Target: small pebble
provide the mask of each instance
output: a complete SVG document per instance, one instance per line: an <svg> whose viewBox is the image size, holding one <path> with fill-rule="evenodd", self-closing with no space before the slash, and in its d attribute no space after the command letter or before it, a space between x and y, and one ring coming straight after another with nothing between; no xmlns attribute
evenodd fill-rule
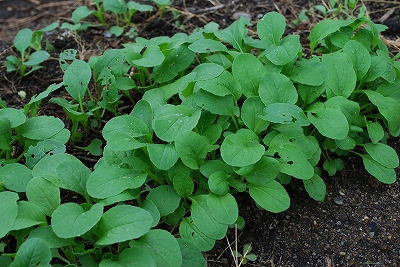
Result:
<svg viewBox="0 0 400 267"><path fill-rule="evenodd" d="M339 196L335 198L334 201L337 205L343 205L344 204L343 200L341 196Z"/></svg>
<svg viewBox="0 0 400 267"><path fill-rule="evenodd" d="M235 12L232 16L233 20L234 18L235 20L240 18L241 17L247 18L251 19L251 14L247 13L248 12L239 11L237 12Z"/></svg>
<svg viewBox="0 0 400 267"><path fill-rule="evenodd" d="M338 254L342 256L345 256L346 254L346 252L339 252Z"/></svg>

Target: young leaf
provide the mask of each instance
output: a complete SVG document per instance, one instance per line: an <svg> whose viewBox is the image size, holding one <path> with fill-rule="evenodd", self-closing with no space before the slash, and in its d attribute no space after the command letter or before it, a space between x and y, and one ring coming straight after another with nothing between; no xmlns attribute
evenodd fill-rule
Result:
<svg viewBox="0 0 400 267"><path fill-rule="evenodd" d="M371 158L383 166L387 168L397 168L399 165L399 159L397 154L395 150L391 147L387 145L380 143L372 144L374 143L365 143L367 144L363 144L363 146L368 154L369 154Z"/></svg>
<svg viewBox="0 0 400 267"><path fill-rule="evenodd" d="M32 178L32 171L29 169L24 165L17 163L10 163L0 168L0 183L4 185L7 189L17 192L24 192L26 191L26 187L29 182Z"/></svg>
<svg viewBox="0 0 400 267"><path fill-rule="evenodd" d="M210 212L213 216L219 223L231 225L235 223L238 218L238 206L234 197L229 193L224 195L220 195L212 194L207 195L207 204L209 208Z"/></svg>
<svg viewBox="0 0 400 267"><path fill-rule="evenodd" d="M381 125L377 122L367 122L367 131L372 143L376 144L377 143L384 138L384 131Z"/></svg>
<svg viewBox="0 0 400 267"><path fill-rule="evenodd" d="M342 96L336 96L331 98L330 98L324 103L326 108L332 108L341 111L346 118L349 124L350 124L354 123L357 119L359 115L360 111L360 107L358 103L350 100Z"/></svg>
<svg viewBox="0 0 400 267"><path fill-rule="evenodd" d="M260 160L263 155L265 151L264 147L260 144L258 138L256 134L250 130L246 129L240 129L239 131L226 137L222 143L221 148L221 155L223 160L228 164L232 166L242 167L253 164Z"/></svg>
<svg viewBox="0 0 400 267"><path fill-rule="evenodd" d="M307 116L310 121L318 130L322 135L332 139L340 140L346 138L348 134L349 130L349 125L347 120L343 113L335 109L331 108L321 108L323 109L318 109L313 112L307 112Z"/></svg>
<svg viewBox="0 0 400 267"><path fill-rule="evenodd" d="M335 52L337 53L325 54L322 57L322 62L327 68L329 72L330 78L326 90L328 98L335 96L342 96L347 98L351 95L355 88L356 84L357 77L353 67L353 63L350 57L347 53L339 52Z"/></svg>
<svg viewBox="0 0 400 267"><path fill-rule="evenodd" d="M387 184L391 184L395 182L396 180L396 173L394 169L388 168L385 167L380 164L374 160L368 155L361 155L365 169L373 176L381 182Z"/></svg>
<svg viewBox="0 0 400 267"><path fill-rule="evenodd" d="M12 228L14 224L14 222L18 214L18 208L17 201L19 198L18 194L13 192L7 191L3 191L5 192L0 192L0 203L2 203L2 215L0 218L0 238L4 237Z"/></svg>
<svg viewBox="0 0 400 267"><path fill-rule="evenodd" d="M135 104L133 109L129 115L136 117L138 119L143 122L147 125L148 129L152 130L152 129L153 110L149 102L143 99L141 99Z"/></svg>
<svg viewBox="0 0 400 267"><path fill-rule="evenodd" d="M45 241L39 238L31 238L24 242L19 248L17 252L14 260L10 267L25 267L36 266L51 267L50 262L52 257L50 249Z"/></svg>
<svg viewBox="0 0 400 267"><path fill-rule="evenodd" d="M199 230L198 226L194 224L193 220L189 217L190 218L184 218L180 224L179 227L179 233L182 239L189 242L193 243L196 247L202 251L208 251L212 249L214 247L215 243L215 239L211 238L207 236L201 231Z"/></svg>
<svg viewBox="0 0 400 267"><path fill-rule="evenodd" d="M58 154L61 154L66 152L66 148L63 144L53 140L46 140L39 142L34 146L30 146L28 150L24 155L26 160L26 165L30 168L32 169L36 164L38 162L42 159L47 156Z"/></svg>
<svg viewBox="0 0 400 267"><path fill-rule="evenodd" d="M209 187L211 192L218 195L225 195L229 192L229 187L228 178L231 176L222 171L217 171L210 175L209 174L208 185Z"/></svg>
<svg viewBox="0 0 400 267"><path fill-rule="evenodd" d="M289 72L288 77L294 81L301 84L313 86L320 86L324 82L326 78L329 74L327 69L324 64L318 61L314 62L315 61L306 61L306 62L295 68Z"/></svg>
<svg viewBox="0 0 400 267"><path fill-rule="evenodd" d="M50 248L59 248L68 246L73 245L71 246L76 245L73 239L66 239L58 237L53 231L51 227L52 226L43 226L36 228L30 232L28 239L37 238L39 238L46 242L46 243L49 247Z"/></svg>
<svg viewBox="0 0 400 267"><path fill-rule="evenodd" d="M50 54L48 52L44 51L35 51L34 53L30 54L29 59L28 61L27 61L23 63L28 66L32 66L37 65L43 62L49 58L50 56Z"/></svg>
<svg viewBox="0 0 400 267"><path fill-rule="evenodd" d="M273 103L283 103L296 104L298 96L297 91L292 82L285 76L281 74L273 73L267 73L261 78L259 88L259 95L261 99L265 106L267 106Z"/></svg>
<svg viewBox="0 0 400 267"><path fill-rule="evenodd" d="M274 44L278 45L283 34L286 26L285 17L282 15L276 12L268 12L257 24L257 32L260 38L265 44L269 46Z"/></svg>
<svg viewBox="0 0 400 267"><path fill-rule="evenodd" d="M161 216L165 216L171 213L178 208L181 198L174 190L171 186L162 185L152 189L147 196L146 199L151 200L157 207L159 211Z"/></svg>
<svg viewBox="0 0 400 267"><path fill-rule="evenodd" d="M310 197L317 201L321 201L320 202L324 201L326 194L326 186L323 180L319 175L315 174L312 178L307 180L303 180L303 183L306 190Z"/></svg>
<svg viewBox="0 0 400 267"><path fill-rule="evenodd" d="M335 32L340 29L339 28L343 26L344 22L341 20L325 19L327 20L323 20L315 25L312 29L310 33L308 38L310 41L310 46L311 50L315 50L314 49L318 44L323 39L330 34Z"/></svg>
<svg viewBox="0 0 400 267"><path fill-rule="evenodd" d="M32 30L28 28L24 28L18 32L14 40L14 45L16 49L20 52L22 59L24 59L26 50L30 46L32 39L33 34Z"/></svg>
<svg viewBox="0 0 400 267"><path fill-rule="evenodd" d="M203 90L201 90L195 94L191 96L197 106L214 114L223 115L228 115L226 116L234 115L239 116L239 110L234 101L234 97L232 95L220 96L216 96L216 95Z"/></svg>
<svg viewBox="0 0 400 267"><path fill-rule="evenodd" d="M387 59L384 57L380 55L376 55L378 56L372 56L371 59L371 63L367 73L366 74L363 81L366 82L374 81L375 80L383 75L387 69Z"/></svg>
<svg viewBox="0 0 400 267"><path fill-rule="evenodd" d="M218 31L214 33L216 37L228 42L230 44L238 51L242 51L243 53L243 39L247 31L245 26L249 21L243 17L240 17L240 18L231 24L230 26L223 30Z"/></svg>
<svg viewBox="0 0 400 267"><path fill-rule="evenodd" d="M64 84L69 94L76 100L80 103L84 102L84 97L86 93L87 87L91 78L91 69L89 65L85 62L81 60L75 60L68 68L65 73L63 79Z"/></svg>
<svg viewBox="0 0 400 267"><path fill-rule="evenodd" d="M178 173L178 174L174 176L173 181L173 185L174 189L182 198L186 198L193 194L194 188L194 183L191 177L187 175L182 173Z"/></svg>
<svg viewBox="0 0 400 267"><path fill-rule="evenodd" d="M283 186L279 182L275 181L271 181L271 182L261 186L257 185L248 184L250 196L257 202L258 206L259 205L266 210L271 212L278 213L283 211L290 207L290 198Z"/></svg>
<svg viewBox="0 0 400 267"><path fill-rule="evenodd" d="M68 186L68 189L78 193L83 196L87 196L86 185L87 181L90 175L91 175L91 171L84 164L79 161L68 161L60 163L56 168L56 171L61 181Z"/></svg>
<svg viewBox="0 0 400 267"><path fill-rule="evenodd" d="M271 157L269 157L263 156L258 162L254 164L254 166L252 170L249 174L245 175L247 181L255 185L263 185L267 183L268 183L276 178L280 171L280 165L279 161Z"/></svg>
<svg viewBox="0 0 400 267"><path fill-rule="evenodd" d="M125 205L119 205L121 206L116 206L105 212L98 223L97 232L99 239L96 243L98 245L108 245L125 241L141 237L149 231L153 223L153 219L150 213L143 209L138 207Z"/></svg>
<svg viewBox="0 0 400 267"><path fill-rule="evenodd" d="M154 45L147 47L144 53L142 58L130 61L135 65L136 65L140 67L146 67L144 68L154 67L159 65L164 61L165 57L158 46L157 45Z"/></svg>
<svg viewBox="0 0 400 267"><path fill-rule="evenodd" d="M39 206L33 203L26 201L19 201L17 202L18 208L18 214L15 220L13 225L12 230L19 230L31 227L36 225L45 224L47 223L45 214L44 213L40 208Z"/></svg>
<svg viewBox="0 0 400 267"><path fill-rule="evenodd" d="M182 257L179 245L175 237L167 231L159 229L155 229L148 232L138 240L133 241L129 242L132 247L139 247L145 250L155 261L157 266L173 267L177 266L181 266L182 262Z"/></svg>
<svg viewBox="0 0 400 267"><path fill-rule="evenodd" d="M260 81L263 76L266 72L266 70L262 63L254 55L246 53L238 55L234 60L232 67L232 73L241 86L243 93L247 98L253 96L258 96L258 90Z"/></svg>
<svg viewBox="0 0 400 267"><path fill-rule="evenodd" d="M60 205L53 213L51 221L51 226L54 232L58 237L63 238L69 238L78 237L82 235L88 231L96 225L99 221L103 214L103 206L97 203L92 206L89 210L85 210L81 205L71 202Z"/></svg>
<svg viewBox="0 0 400 267"><path fill-rule="evenodd" d="M212 214L207 203L207 199L208 199L207 195L197 195L190 198L192 205L190 209L192 218L194 223L200 231L210 238L217 239L221 239L225 236L228 226L227 224L223 224L217 221Z"/></svg>
<svg viewBox="0 0 400 267"><path fill-rule="evenodd" d="M269 122L267 121L262 120L259 116L259 114L262 114L265 107L263 103L259 97L248 97L243 103L241 109L241 118L246 126L257 134L267 129L269 125Z"/></svg>
<svg viewBox="0 0 400 267"><path fill-rule="evenodd" d="M20 126L19 133L23 136L29 139L38 140L42 140L50 138L58 133L64 128L64 124L59 118L55 118L51 116L38 116L40 117L35 117L27 119L25 123Z"/></svg>
<svg viewBox="0 0 400 267"><path fill-rule="evenodd" d="M0 109L0 117L9 121L11 128L14 128L23 124L26 120L27 119L23 111L24 110L19 109L9 108L3 108L5 109Z"/></svg>
<svg viewBox="0 0 400 267"><path fill-rule="evenodd" d="M105 164L100 166L93 171L89 177L87 181L86 187L88 192L90 196L103 199L109 197L114 196L118 194L127 189L133 189L138 188L143 185L146 179L147 175L147 167L141 160L137 158L133 158L134 162L138 165L134 169L122 168L115 165L109 165Z"/></svg>
<svg viewBox="0 0 400 267"><path fill-rule="evenodd" d="M195 41L187 47L190 49L190 50L196 53L207 53L223 51L227 51L227 50L226 46L222 43L218 41L210 39L200 39Z"/></svg>
<svg viewBox="0 0 400 267"><path fill-rule="evenodd" d="M263 112L264 116L260 116L263 120L268 121L275 123L286 124L290 124L292 123L299 126L307 126L311 123L306 116L301 108L293 104L285 103L274 103L269 105L265 108Z"/></svg>
<svg viewBox="0 0 400 267"><path fill-rule="evenodd" d="M147 147L149 154L150 159L154 165L158 168L162 170L167 170L171 168L176 163L179 158L179 156L173 144L147 144Z"/></svg>
<svg viewBox="0 0 400 267"><path fill-rule="evenodd" d="M242 93L240 86L240 84L230 72L226 71L224 71L218 76L212 79L200 81L196 83L196 87L197 86L205 91L206 91L215 95L220 96L233 95L235 99L235 100L239 99Z"/></svg>
<svg viewBox="0 0 400 267"><path fill-rule="evenodd" d="M275 47L275 48L271 50L267 50L266 55L267 59L271 61L274 65L283 66L289 63L297 58L298 56L299 51L301 47L300 40L300 36L296 35L289 35L282 39L279 45Z"/></svg>
<svg viewBox="0 0 400 267"><path fill-rule="evenodd" d="M133 247L135 248L128 248L124 249L118 257L118 258L117 262L111 259L104 259L100 262L99 267L131 267L133 263L135 267L157 267L156 262L146 250L138 247Z"/></svg>
<svg viewBox="0 0 400 267"><path fill-rule="evenodd" d="M346 42L346 43L343 48L343 51L347 54L348 54L352 61L354 70L355 70L357 78L357 80L361 80L367 73L371 65L371 56L367 49L360 43L358 41L353 40Z"/></svg>
<svg viewBox="0 0 400 267"><path fill-rule="evenodd" d="M131 137L137 137L144 136L150 134L150 130L146 124L138 118L131 115L124 115L115 117L108 121L104 128L102 132L103 137L108 141L108 140L112 134L117 133L128 135Z"/></svg>
<svg viewBox="0 0 400 267"><path fill-rule="evenodd" d="M191 131L197 124L200 118L201 110L194 112L187 107L181 105L177 106L169 105L170 104L162 106L158 109L153 122L153 128L158 137L166 142L170 142L175 140L180 134L184 132Z"/></svg>
<svg viewBox="0 0 400 267"><path fill-rule="evenodd" d="M29 202L34 203L39 206L46 215L50 217L54 210L59 206L61 201L60 196L60 191L58 187L57 187L49 181L41 177L35 177L29 181L26 187L26 194Z"/></svg>
<svg viewBox="0 0 400 267"><path fill-rule="evenodd" d="M181 251L182 257L182 263L181 267L206 267L207 265L206 261L201 252L194 244L194 243L178 238L176 239L179 245Z"/></svg>

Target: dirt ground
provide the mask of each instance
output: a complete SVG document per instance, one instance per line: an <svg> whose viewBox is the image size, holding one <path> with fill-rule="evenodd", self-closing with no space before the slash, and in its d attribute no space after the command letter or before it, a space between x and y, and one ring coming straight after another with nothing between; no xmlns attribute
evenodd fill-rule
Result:
<svg viewBox="0 0 400 267"><path fill-rule="evenodd" d="M327 187L327 197L323 203L318 203L309 198L301 183L295 181L286 187L291 197L291 207L279 215L259 210L248 195L239 195L240 215L246 220L246 227L236 235L234 229L230 230L226 238L217 242L216 247L205 254L209 267L222 267L235 266L229 247L235 247L235 241L240 252L245 244L251 244L257 260L244 266L293 266L297 267L320 266L327 267L340 266L400 266L400 181L390 185L379 184L365 171L361 161L357 158L346 158L345 169L333 177L324 176ZM51 84L62 80L62 73L58 65L58 53L67 48L79 48L84 50L87 58L108 48L117 47L126 40L103 37L104 29L98 28L83 32L79 41L59 29L52 32L46 37L57 49L51 53L51 60L47 61L44 68L21 80L11 73L6 73L4 65L5 57L13 53L11 48L13 39L18 30L28 27L34 30L44 27L55 21L62 22L70 20L71 12L82 2L73 0L58 1L42 0L0 0L0 96L11 107L20 107L27 103L32 95L37 94L44 90ZM173 2L172 8L180 11L179 23L184 26L179 28L171 16L165 15L160 19L149 13L135 15L134 20L138 27L139 36L150 37L161 35L171 35L180 31L188 32L211 21L217 22L223 28L230 24L240 15L249 16L254 23L267 11L278 11L286 16L288 24L295 20L303 8L309 8L323 3L319 1L295 0L258 1L254 0L183 0ZM393 1L366 1L365 3L372 18L388 25L389 29L385 37L391 43L396 45L400 29L400 3ZM307 33L313 24L322 17L316 12L309 20L298 25L288 27L287 33ZM45 102L40 114L49 114L62 117L62 110ZM84 157L84 153L69 147L69 152L73 153L90 166L97 159ZM391 145L400 153L399 138L392 138ZM94 131L87 140L101 137L100 133ZM17 94L21 91L26 92L26 99L21 99ZM392 52L398 52L397 46L390 46ZM63 90L56 94L63 95Z"/></svg>

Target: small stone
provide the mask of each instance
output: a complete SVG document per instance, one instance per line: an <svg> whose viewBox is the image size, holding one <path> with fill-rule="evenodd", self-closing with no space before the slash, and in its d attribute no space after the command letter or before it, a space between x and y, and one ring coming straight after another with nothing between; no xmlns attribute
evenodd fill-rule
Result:
<svg viewBox="0 0 400 267"><path fill-rule="evenodd" d="M344 204L343 199L341 196L339 196L335 198L334 201L337 205L343 205Z"/></svg>
<svg viewBox="0 0 400 267"><path fill-rule="evenodd" d="M247 13L248 12L239 11L237 12L235 12L232 16L233 19L235 20L240 18L241 17L247 18L251 19L251 14Z"/></svg>
<svg viewBox="0 0 400 267"><path fill-rule="evenodd" d="M346 254L346 252L339 252L338 254L341 256L345 256Z"/></svg>

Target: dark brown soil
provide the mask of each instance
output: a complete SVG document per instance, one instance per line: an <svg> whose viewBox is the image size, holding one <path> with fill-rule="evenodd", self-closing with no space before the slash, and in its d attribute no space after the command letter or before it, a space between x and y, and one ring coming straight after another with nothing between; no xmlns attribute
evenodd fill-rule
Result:
<svg viewBox="0 0 400 267"><path fill-rule="evenodd" d="M250 262L245 266L293 266L297 267L316 266L332 267L337 266L400 266L400 181L390 185L379 184L365 171L361 161L357 158L345 158L345 169L333 177L324 176L327 187L327 197L323 203L318 203L309 198L300 181L293 181L286 187L291 197L291 208L277 215L257 209L255 204L247 195L239 195L240 215L245 218L246 226L243 231L230 230L225 240L218 241L215 248L205 254L210 267L226 267L235 265L229 246L241 252L245 244L251 244L257 257L256 262ZM70 0L62 1L40 0L0 1L0 96L11 107L20 107L29 101L30 97L43 91L51 84L62 80L62 72L58 65L58 53L64 49L78 46L77 40L60 30L55 31L47 37L57 50L52 53L52 60L47 61L44 68L19 81L14 74L6 73L4 65L5 57L13 53L11 46L16 33L23 28L39 29L55 21L68 21L71 13L81 2ZM297 0L278 0L274 1L238 0L184 0L174 1L173 8L182 12L178 20L183 27L179 28L174 20L167 12L161 19L153 13L135 15L134 19L138 26L140 36L149 37L160 35L171 35L180 31L191 32L194 28L202 26L211 21L218 22L222 29L232 23L238 14L249 16L253 22L269 11L277 11L285 15L289 24L296 19L301 10L322 3L317 1ZM374 20L386 23L390 28L385 36L392 52L397 54L399 42L396 35L400 33L400 11L398 3L389 1L366 1L367 7ZM103 37L104 29L96 28L82 33L79 43L84 59L100 53L105 49L120 46L125 40ZM318 13L314 13L310 20L299 25L288 27L288 33L306 33L321 17ZM68 124L62 111L57 107L44 102L39 114L50 114L61 118ZM94 163L96 158L87 158L85 153L69 147L69 153L73 153L89 166ZM391 145L400 153L399 138L392 138ZM100 132L91 132L87 140L101 137ZM25 90L27 97L22 100L17 94ZM63 91L58 91L57 96L64 96Z"/></svg>

